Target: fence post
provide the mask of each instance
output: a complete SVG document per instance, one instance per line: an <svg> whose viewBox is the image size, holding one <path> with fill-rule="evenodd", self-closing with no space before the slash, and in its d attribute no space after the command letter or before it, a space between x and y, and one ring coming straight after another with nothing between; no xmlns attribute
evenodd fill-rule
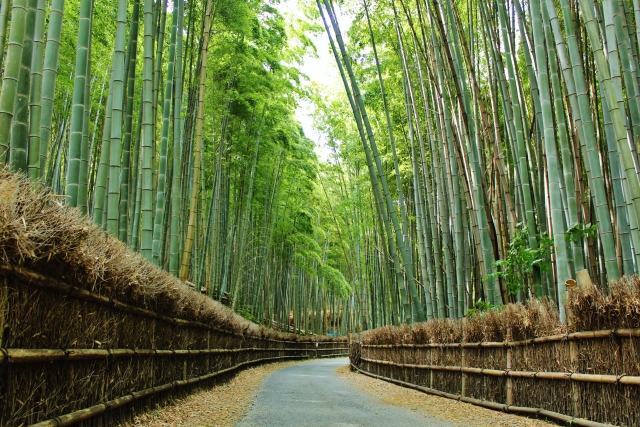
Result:
<svg viewBox="0 0 640 427"><path fill-rule="evenodd" d="M567 298L570 289L579 286L591 286L592 284L588 271L585 269L576 273L577 280L570 279L566 281L567 291ZM579 368L579 350L577 341L569 340L570 366L571 372L577 372ZM573 410L573 416L578 417L580 412L579 403L579 391L578 386L575 381L571 381L571 395ZM572 327L572 314L568 312L567 321L567 325Z"/></svg>
<svg viewBox="0 0 640 427"><path fill-rule="evenodd" d="M430 365L433 366L433 355L434 347L431 347L430 345L429 349L430 361ZM433 389L433 384L434 380L433 375L433 369L430 369L430 383L429 387ZM430 343L432 343L432 340L430 340Z"/></svg>
<svg viewBox="0 0 640 427"><path fill-rule="evenodd" d="M207 374L211 372L211 353L207 353L207 361L206 370ZM207 350L211 350L211 344L210 346L211 340L211 331L209 328L207 331Z"/></svg>
<svg viewBox="0 0 640 427"><path fill-rule="evenodd" d="M149 388L156 386L155 381L155 375L156 365L159 357L151 357L150 370L151 370L149 378L150 382ZM158 320L157 318L154 318L151 323L152 327L151 336L151 344L153 350L157 350L156 331Z"/></svg>
<svg viewBox="0 0 640 427"><path fill-rule="evenodd" d="M507 328L506 345L506 369L508 373L512 368L512 349L510 343L512 340L512 332L510 327ZM512 377L507 375L506 378L506 405L510 406L513 405L513 390Z"/></svg>
<svg viewBox="0 0 640 427"><path fill-rule="evenodd" d="M6 334L4 330L8 328L7 323L7 319L9 315L8 288L8 281L6 277L2 277L0 280L0 348L3 348L5 344L4 340Z"/></svg>
<svg viewBox="0 0 640 427"><path fill-rule="evenodd" d="M571 372L578 372L579 351L577 342L573 340L569 342L570 356L570 360ZM571 385L572 400L573 410L573 416L578 417L580 412L579 403L579 390L576 381L571 380Z"/></svg>
<svg viewBox="0 0 640 427"><path fill-rule="evenodd" d="M408 376L406 368L406 353L408 348L407 347L403 347L401 348L402 360L402 374L401 379L402 377L403 381L408 382Z"/></svg>
<svg viewBox="0 0 640 427"><path fill-rule="evenodd" d="M467 317L462 317L462 337L460 349L461 349L461 396L466 396L467 378L467 374L463 371L466 366L466 353L464 345L466 342L466 335Z"/></svg>

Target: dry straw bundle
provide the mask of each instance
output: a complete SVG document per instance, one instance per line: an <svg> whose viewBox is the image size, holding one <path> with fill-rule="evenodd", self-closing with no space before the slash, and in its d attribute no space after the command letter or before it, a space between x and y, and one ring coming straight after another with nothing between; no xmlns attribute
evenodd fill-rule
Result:
<svg viewBox="0 0 640 427"><path fill-rule="evenodd" d="M0 265L21 266L67 283L116 300L172 317L200 322L246 336L305 341L307 338L281 333L253 324L216 301L193 291L181 281L144 259L125 245L93 225L88 218L81 216L77 210L63 207L63 198L52 193L41 185L30 182L23 177L2 170L0 174ZM315 342L323 337L313 337Z"/></svg>
<svg viewBox="0 0 640 427"><path fill-rule="evenodd" d="M640 328L640 278L635 276L623 278L610 284L610 290L603 290L595 286L576 288L570 292L567 305L572 315L571 320L573 327L576 331L611 329L623 329Z"/></svg>

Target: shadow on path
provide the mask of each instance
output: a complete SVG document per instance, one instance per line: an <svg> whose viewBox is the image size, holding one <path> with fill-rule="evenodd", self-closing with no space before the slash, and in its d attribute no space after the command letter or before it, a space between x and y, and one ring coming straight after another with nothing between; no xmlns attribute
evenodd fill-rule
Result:
<svg viewBox="0 0 640 427"><path fill-rule="evenodd" d="M276 371L267 378L261 386L251 409L245 419L239 423L236 427L307 427L312 426L325 427L413 427L420 426L449 427L453 424L394 406L367 395L345 383L335 371L339 368L349 363L347 358L313 361L299 364Z"/></svg>

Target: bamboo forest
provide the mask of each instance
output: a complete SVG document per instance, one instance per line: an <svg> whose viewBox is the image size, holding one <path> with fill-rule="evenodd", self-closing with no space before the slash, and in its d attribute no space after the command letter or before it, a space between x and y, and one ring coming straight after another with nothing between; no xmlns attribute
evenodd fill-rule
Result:
<svg viewBox="0 0 640 427"><path fill-rule="evenodd" d="M116 0L0 0L0 166L49 188L61 205L71 207L148 260L253 322L301 334L345 335L385 326L447 318L458 319L496 307L537 298L554 301L564 322L567 290L582 273L605 291L611 281L640 272L640 4L638 0ZM315 57L316 74L335 77L318 83L301 66Z"/></svg>

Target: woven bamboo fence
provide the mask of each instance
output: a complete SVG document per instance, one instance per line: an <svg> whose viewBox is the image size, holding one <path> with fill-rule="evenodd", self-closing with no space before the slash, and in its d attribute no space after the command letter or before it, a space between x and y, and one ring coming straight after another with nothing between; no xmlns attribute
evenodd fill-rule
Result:
<svg viewBox="0 0 640 427"><path fill-rule="evenodd" d="M72 285L23 268L0 266L0 426L10 427L27 425L48 426L64 426L79 423L83 426L119 425L130 422L135 414L225 379L237 369L254 364L271 361L347 355L346 342L306 338L276 339L257 335L249 331L226 330L212 325L168 316Z"/></svg>
<svg viewBox="0 0 640 427"><path fill-rule="evenodd" d="M401 344L352 344L350 354L352 367L366 374L426 392L499 410L527 415L544 417L572 425L601 426L605 423L626 426L640 426L640 329L619 329L569 333L518 341L511 341L509 330L505 341L500 342Z"/></svg>

